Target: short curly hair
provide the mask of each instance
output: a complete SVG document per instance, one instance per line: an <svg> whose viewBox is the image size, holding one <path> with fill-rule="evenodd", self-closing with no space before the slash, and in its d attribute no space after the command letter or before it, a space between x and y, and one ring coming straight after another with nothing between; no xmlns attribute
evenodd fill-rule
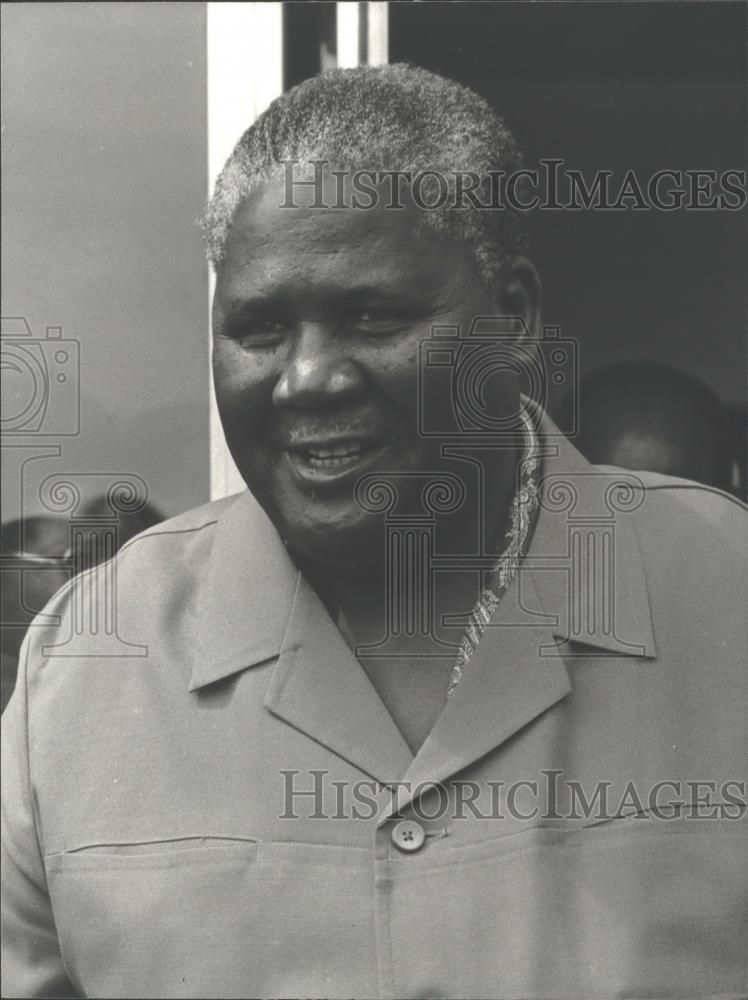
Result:
<svg viewBox="0 0 748 1000"><path fill-rule="evenodd" d="M526 235L521 217L509 208L454 207L454 174L471 172L479 175L479 186L473 189L482 206L490 204L491 173L509 175L523 167L522 155L511 132L483 98L464 86L423 69L403 64L333 70L306 80L276 99L241 137L222 170L202 220L209 258L216 270L225 254L229 228L242 202L259 184L282 175L285 161L308 163L322 159L366 170L439 171L450 187L450 196L442 207L423 212L417 227L426 228L438 236L468 245L483 281L489 288L498 280L511 259L526 251Z"/></svg>

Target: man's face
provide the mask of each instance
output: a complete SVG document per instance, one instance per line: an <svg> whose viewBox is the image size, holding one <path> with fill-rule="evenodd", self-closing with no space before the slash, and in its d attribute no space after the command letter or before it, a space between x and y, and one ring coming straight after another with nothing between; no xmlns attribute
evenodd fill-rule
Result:
<svg viewBox="0 0 748 1000"><path fill-rule="evenodd" d="M218 274L213 310L214 336L213 363L218 404L229 448L244 479L293 550L314 561L365 560L374 541L372 516L363 512L354 498L354 484L364 473L430 472L440 469L439 443L419 435L418 404L419 346L436 323L469 328L474 317L492 312L492 298L481 283L469 252L456 243L414 232L413 210L280 208L285 198L283 184L267 183L239 209Z"/></svg>

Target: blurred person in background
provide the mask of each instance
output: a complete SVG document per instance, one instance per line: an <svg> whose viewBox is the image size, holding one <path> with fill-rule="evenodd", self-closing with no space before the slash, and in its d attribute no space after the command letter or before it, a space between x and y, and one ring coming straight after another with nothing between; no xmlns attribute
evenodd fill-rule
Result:
<svg viewBox="0 0 748 1000"><path fill-rule="evenodd" d="M726 410L714 392L698 379L668 365L648 361L613 364L591 373L582 379L579 390L579 432L573 442L588 460L596 464L661 473L729 491L733 488L731 439L732 431Z"/></svg>
<svg viewBox="0 0 748 1000"><path fill-rule="evenodd" d="M2 525L0 536L0 551L3 562L0 572L0 588L2 607L0 623L1 654L0 658L1 706L0 710L4 709L14 688L20 648L30 623L54 595L71 577L71 562L68 556L69 535L68 522L62 518L39 516L10 521Z"/></svg>
<svg viewBox="0 0 748 1000"><path fill-rule="evenodd" d="M2 526L2 555L4 564L0 572L2 600L1 632L2 644L1 677L2 681L1 710L5 708L14 688L21 645L31 622L53 596L73 575L102 561L105 551L115 553L135 536L164 520L164 515L153 505L143 500L142 505L134 501L132 513L121 512L114 516L104 495L96 497L81 507L79 519L86 524L84 550L74 554L70 547L70 522L60 517L40 516L10 521ZM113 545L108 549L100 543L101 530L109 530L116 515L116 531Z"/></svg>

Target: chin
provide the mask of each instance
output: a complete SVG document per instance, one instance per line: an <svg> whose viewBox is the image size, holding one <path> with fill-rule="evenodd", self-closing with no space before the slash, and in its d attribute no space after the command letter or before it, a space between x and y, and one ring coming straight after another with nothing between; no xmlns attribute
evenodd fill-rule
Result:
<svg viewBox="0 0 748 1000"><path fill-rule="evenodd" d="M383 518L364 513L357 509L346 516L339 512L308 510L304 520L296 519L281 520L278 528L292 553L324 569L359 574L373 570L383 564L385 557L385 536Z"/></svg>

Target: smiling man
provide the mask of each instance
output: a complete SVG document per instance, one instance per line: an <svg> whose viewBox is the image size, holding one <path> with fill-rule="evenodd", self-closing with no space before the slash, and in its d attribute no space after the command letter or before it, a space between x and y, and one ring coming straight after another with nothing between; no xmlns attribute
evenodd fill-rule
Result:
<svg viewBox="0 0 748 1000"><path fill-rule="evenodd" d="M458 464L443 455L443 439L422 434L419 404L430 388L419 349L435 327L469 331L477 316L523 311L517 326L537 323L538 280L531 263L517 256L502 262L506 273L494 287L483 279L469 248L424 230L422 212L392 210L385 180L377 190L377 203L362 211L354 208L353 172L317 161L316 182L298 182L277 172L248 193L224 231L219 195L209 223L225 240L213 251L218 263L214 313L214 369L217 397L227 439L237 466L292 554L313 584L352 647L375 642L386 633L388 552L382 520L360 503L355 484L397 474L398 513L418 514L425 473L436 483ZM471 610L477 595L475 574L441 574L430 597L436 602L435 627L389 641L386 657L358 657L412 749L420 747L443 706L452 665L444 655L451 630L455 653L460 633L439 624L444 614ZM483 494L491 508L485 534L491 553L497 550L513 490L518 456L512 447L503 447L484 466ZM442 526L441 546L468 555L476 545L476 504L464 503ZM518 382L507 364L491 381L487 408L508 421L521 410ZM286 194L296 190L297 203L286 204ZM341 200L350 210L331 207Z"/></svg>
<svg viewBox="0 0 748 1000"><path fill-rule="evenodd" d="M591 466L522 390L522 375L542 378L539 282L516 214L489 208L495 178L521 169L521 158L508 129L477 94L422 70L394 66L335 72L307 81L277 100L241 139L221 175L204 223L215 274L214 381L227 441L249 490L149 529L116 557L117 619L107 636L79 629L81 602L107 577L101 567L62 592L47 610L60 615L59 628L37 626L27 641L5 728L5 995L605 998L738 996L745 980L745 644L739 628L746 571L734 544L745 526L735 499L685 481ZM555 339L548 363L561 368L570 348Z"/></svg>

